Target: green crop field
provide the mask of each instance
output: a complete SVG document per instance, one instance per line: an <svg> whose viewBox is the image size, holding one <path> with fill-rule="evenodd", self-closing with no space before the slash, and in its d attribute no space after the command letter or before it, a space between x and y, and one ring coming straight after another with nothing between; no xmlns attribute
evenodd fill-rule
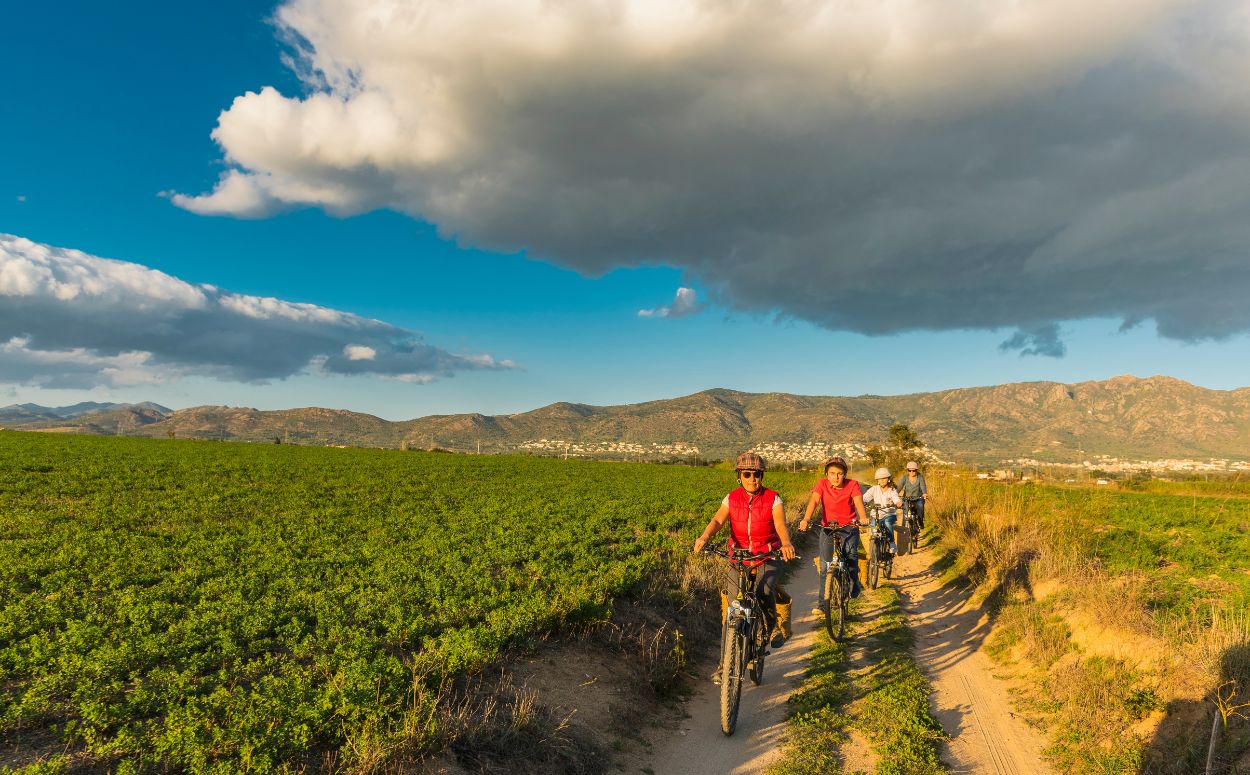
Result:
<svg viewBox="0 0 1250 775"><path fill-rule="evenodd" d="M349 765L360 741L419 730L431 711L417 686L485 664L517 640L573 621L604 616L612 599L690 545L733 482L730 471L508 457L4 433L0 441L0 738L12 741L35 730L120 771L175 770L217 772L295 770L315 752L335 752ZM769 482L803 488L810 475Z"/></svg>
<svg viewBox="0 0 1250 775"><path fill-rule="evenodd" d="M1020 509L1055 531L1065 533L1069 543L1087 560L1094 558L1110 573L1129 571L1148 573L1153 578L1150 605L1157 610L1185 610L1208 602L1240 607L1250 603L1250 576L1245 573L1250 552L1250 495L1227 483L1180 483L1152 482L1151 491L1138 492L1100 488L986 485L1003 489L1004 497L1021 500Z"/></svg>

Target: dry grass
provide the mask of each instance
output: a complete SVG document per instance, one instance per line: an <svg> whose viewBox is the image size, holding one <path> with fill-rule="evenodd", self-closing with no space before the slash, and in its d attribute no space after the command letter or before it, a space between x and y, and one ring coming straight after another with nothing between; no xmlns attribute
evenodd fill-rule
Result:
<svg viewBox="0 0 1250 775"><path fill-rule="evenodd" d="M977 594L997 617L989 647L998 659L1013 662L1027 677L1028 711L1052 733L1051 757L1066 772L1174 773L1200 771L1218 687L1250 697L1250 613L1243 608L1219 605L1167 611L1151 605L1154 580L1149 571L1109 573L1086 545L1088 526L1030 496L1030 486L995 486L964 478L934 476L931 504L952 577L974 583ZM1218 760L1229 765L1250 746L1250 724L1235 716L1220 744ZM1035 590L1046 588L1044 599Z"/></svg>

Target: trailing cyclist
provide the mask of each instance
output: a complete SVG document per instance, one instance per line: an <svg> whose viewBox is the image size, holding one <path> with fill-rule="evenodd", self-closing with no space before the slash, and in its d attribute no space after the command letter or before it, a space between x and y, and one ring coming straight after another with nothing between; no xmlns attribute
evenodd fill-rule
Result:
<svg viewBox="0 0 1250 775"><path fill-rule="evenodd" d="M822 573L832 558L835 538L842 555L852 563L854 581L851 597L858 597L862 588L856 564L860 545L858 525L867 523L861 488L857 481L847 478L849 467L842 457L834 456L825 460L823 466L824 476L814 487L806 509L805 515L799 526L800 531L807 531L817 504L823 505L822 526L837 526L837 530L832 533L821 530L819 538L819 569ZM821 611L826 603L821 602Z"/></svg>
<svg viewBox="0 0 1250 775"><path fill-rule="evenodd" d="M699 553L708 541L718 533L728 520L730 527L729 546L743 548L753 553L763 553L780 548L784 560L793 560L795 553L785 521L783 500L777 492L762 486L766 465L764 459L754 452L745 452L737 458L735 469L740 485L727 495L701 535L694 544L694 552ZM772 648L779 648L789 636L790 602L777 602L779 562L758 560L752 563L756 593L765 604L765 616L769 625ZM723 622L729 594L737 594L738 574L732 565L727 568L721 599Z"/></svg>
<svg viewBox="0 0 1250 775"><path fill-rule="evenodd" d="M890 470L884 467L877 469L875 474L876 484L863 495L864 504L874 504L878 510L878 517L882 526L890 540L890 549L891 553L897 554L897 545L895 541L895 529L897 521L897 509L901 508L903 504L898 490L892 479Z"/></svg>
<svg viewBox="0 0 1250 775"><path fill-rule="evenodd" d="M910 460L906 465L906 474L899 483L899 493L903 499L911 502L914 507L918 526L922 531L924 528L924 520L925 504L927 497L927 487L924 476L920 473L918 463Z"/></svg>

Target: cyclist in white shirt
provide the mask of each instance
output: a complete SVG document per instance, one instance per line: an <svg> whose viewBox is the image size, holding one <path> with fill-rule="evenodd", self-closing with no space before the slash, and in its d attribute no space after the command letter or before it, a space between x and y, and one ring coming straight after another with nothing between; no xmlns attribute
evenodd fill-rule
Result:
<svg viewBox="0 0 1250 775"><path fill-rule="evenodd" d="M891 472L886 468L882 467L877 470L875 476L877 483L866 492L863 499L866 506L871 503L880 508L878 515L882 525L890 539L890 548L893 553L897 553L897 546L894 539L897 519L897 509L902 508L902 499L891 477Z"/></svg>

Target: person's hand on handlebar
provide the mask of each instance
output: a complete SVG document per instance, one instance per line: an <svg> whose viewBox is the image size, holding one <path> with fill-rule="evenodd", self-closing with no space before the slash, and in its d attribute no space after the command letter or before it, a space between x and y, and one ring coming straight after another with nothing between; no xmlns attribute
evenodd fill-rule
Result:
<svg viewBox="0 0 1250 775"><path fill-rule="evenodd" d="M704 548L707 543L708 539L702 536L700 536L695 542L693 548L693 552L697 554L703 551Z"/></svg>
<svg viewBox="0 0 1250 775"><path fill-rule="evenodd" d="M783 544L780 548L783 560L788 561L795 559L795 550L793 544Z"/></svg>

